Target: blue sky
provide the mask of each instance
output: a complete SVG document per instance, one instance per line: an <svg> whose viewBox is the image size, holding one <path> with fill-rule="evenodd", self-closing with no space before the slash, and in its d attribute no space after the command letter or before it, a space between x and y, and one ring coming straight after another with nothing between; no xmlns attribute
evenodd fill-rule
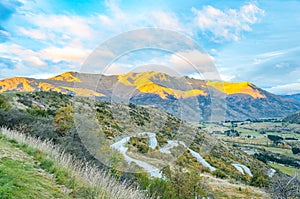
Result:
<svg viewBox="0 0 300 199"><path fill-rule="evenodd" d="M148 27L162 28L176 31L196 41L208 55L201 59L210 59L217 68L221 77L225 81L248 81L277 94L287 94L300 93L300 22L300 0L294 0L266 0L246 1L230 0L226 1L190 0L181 1L167 0L148 1L128 0L124 1L112 0L101 1L97 0L46 0L1 0L0 5L0 79L15 76L22 76L44 78L66 71L80 71L81 66L92 51L103 42L112 37L127 31ZM161 54L151 51L137 53L119 60L109 69L109 74L124 73L130 64L138 65L155 64L161 65L179 62L172 54ZM195 77L193 71L187 70L183 67L177 68L180 74ZM192 54L188 56L199 56Z"/></svg>

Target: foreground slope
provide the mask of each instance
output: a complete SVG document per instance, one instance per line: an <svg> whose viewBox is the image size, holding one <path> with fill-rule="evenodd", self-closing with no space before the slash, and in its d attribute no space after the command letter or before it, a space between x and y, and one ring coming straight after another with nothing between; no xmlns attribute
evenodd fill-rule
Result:
<svg viewBox="0 0 300 199"><path fill-rule="evenodd" d="M65 198L69 198L69 194L65 192L64 187L56 182L54 178L41 167L35 163L34 158L18 148L14 144L3 138L1 134L0 145L0 198Z"/></svg>
<svg viewBox="0 0 300 199"><path fill-rule="evenodd" d="M200 120L210 120L211 114L211 108L214 107L224 110L224 117L220 116L220 120L224 119L231 120L239 120L276 117L283 117L300 109L300 102L280 97L257 87L251 83L247 82L228 82L206 81L185 77L173 77L163 73L155 72L127 73L129 74L107 76L94 74L90 74L71 72L67 72L60 75L47 79L37 79L17 77L6 79L0 81L0 92L17 91L29 92L36 91L54 91L69 94L84 96L94 96L103 101L109 101L113 98L132 102L136 104L149 105L153 105L180 118L180 108L179 103L184 104L184 109L191 115L186 120L192 120L196 118Z"/></svg>
<svg viewBox="0 0 300 199"><path fill-rule="evenodd" d="M117 181L115 179L88 163L80 162L69 155L64 153L59 147L54 145L49 141L42 141L17 132L1 128L0 131L0 198L7 199L13 198L20 199L38 198L42 199L51 198L101 198L106 199L117 198L146 198L141 192Z"/></svg>

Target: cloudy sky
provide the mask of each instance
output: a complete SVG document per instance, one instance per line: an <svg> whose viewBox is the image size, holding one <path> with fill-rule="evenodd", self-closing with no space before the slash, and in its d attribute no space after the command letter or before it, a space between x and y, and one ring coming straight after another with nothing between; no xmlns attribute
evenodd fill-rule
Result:
<svg viewBox="0 0 300 199"><path fill-rule="evenodd" d="M44 78L66 71L80 71L82 65L90 54L100 45L111 38L125 32L142 28L160 28L175 31L192 39L199 44L206 54L198 54L193 51L182 53L190 59L201 59L201 64L209 64L214 63L223 81L248 81L277 94L285 94L300 93L300 21L300 0L268 0L246 1L230 0L226 1L194 0L175 1L171 0L142 1L138 0L108 0L104 1L96 0L1 0L0 5L0 79L15 76L22 76ZM177 66L176 71L183 75L195 76L192 70L187 70L180 59L171 53L160 53L151 50L127 54L111 65L106 74L122 73L134 66L152 64L164 65L169 66L173 64Z"/></svg>

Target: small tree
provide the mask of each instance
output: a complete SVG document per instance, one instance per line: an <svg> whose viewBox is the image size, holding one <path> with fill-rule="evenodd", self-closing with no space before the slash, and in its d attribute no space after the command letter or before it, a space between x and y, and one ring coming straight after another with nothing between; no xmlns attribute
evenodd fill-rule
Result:
<svg viewBox="0 0 300 199"><path fill-rule="evenodd" d="M56 111L55 116L53 119L53 124L55 128L55 131L62 135L62 136L66 134L68 130L70 130L73 126L74 125L73 114L74 114L73 109L71 105L68 105L65 107L60 108Z"/></svg>

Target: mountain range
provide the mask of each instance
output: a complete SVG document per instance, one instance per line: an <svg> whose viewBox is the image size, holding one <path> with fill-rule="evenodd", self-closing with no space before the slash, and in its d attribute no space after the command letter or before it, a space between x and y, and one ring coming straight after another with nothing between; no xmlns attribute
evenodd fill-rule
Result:
<svg viewBox="0 0 300 199"><path fill-rule="evenodd" d="M282 97L295 100L299 102L300 102L300 93L296 93L298 94L285 95L281 95Z"/></svg>
<svg viewBox="0 0 300 199"><path fill-rule="evenodd" d="M273 94L262 89L249 82L232 82L210 81L201 80L188 77L177 77L158 72L150 72L130 73L118 75L108 75L92 74L72 72L65 72L65 73L46 79L39 79L20 77L16 77L0 80L0 92L19 91L24 92L47 91L55 91L67 94L83 96L88 97L93 96L102 101L132 102L136 104L149 105L155 106L185 120L194 121L211 121L213 116L217 114L222 116L213 118L217 120L240 120L264 118L277 118L286 116L300 110L300 102ZM185 116L182 115L184 109Z"/></svg>

